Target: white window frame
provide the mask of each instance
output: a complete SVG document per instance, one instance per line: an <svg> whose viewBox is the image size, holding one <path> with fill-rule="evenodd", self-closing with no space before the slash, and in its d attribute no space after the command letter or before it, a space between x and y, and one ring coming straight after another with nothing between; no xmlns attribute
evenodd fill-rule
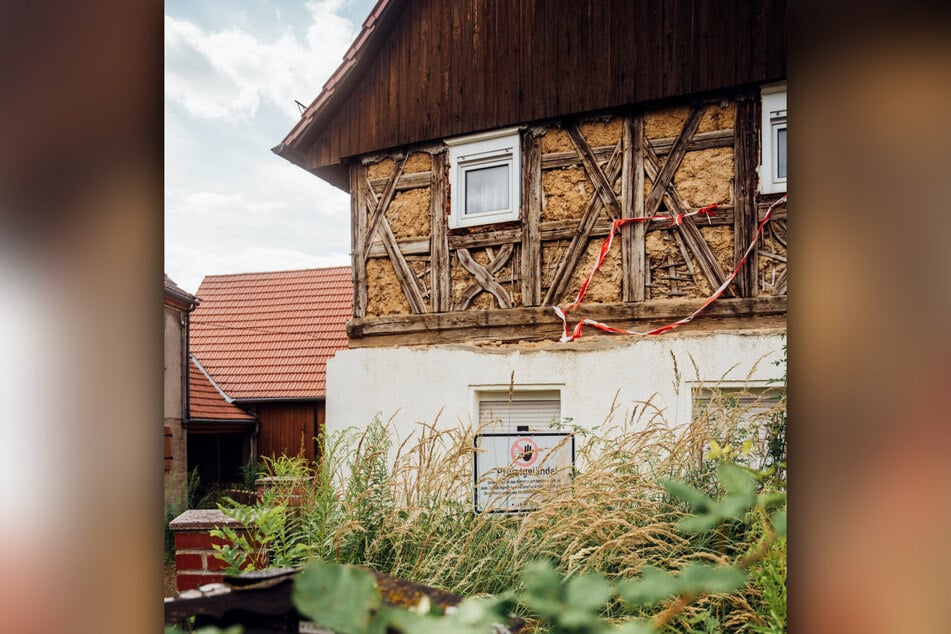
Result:
<svg viewBox="0 0 951 634"><path fill-rule="evenodd" d="M785 193L787 188L787 178L778 176L778 131L787 129L787 91L785 83L763 86L761 90L762 121L761 132L761 164L759 168L759 191L764 194L777 193ZM788 171L788 133L787 135L787 173Z"/></svg>
<svg viewBox="0 0 951 634"><path fill-rule="evenodd" d="M521 178L520 139L517 128L509 128L445 140L449 150L450 171L449 176L450 198L450 208L449 227L455 229L518 220L520 210ZM465 185L467 173L472 170L494 167L506 164L509 168L509 183L508 202L507 208L468 215L466 211Z"/></svg>

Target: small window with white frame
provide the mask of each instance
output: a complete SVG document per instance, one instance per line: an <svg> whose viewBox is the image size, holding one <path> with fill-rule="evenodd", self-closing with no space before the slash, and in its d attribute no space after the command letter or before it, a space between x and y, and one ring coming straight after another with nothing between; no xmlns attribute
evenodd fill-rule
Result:
<svg viewBox="0 0 951 634"><path fill-rule="evenodd" d="M517 127L447 140L450 164L449 184L450 188L450 228L461 228L508 221L518 220L521 187L520 178L520 141Z"/></svg>
<svg viewBox="0 0 951 634"><path fill-rule="evenodd" d="M786 192L787 186L787 93L785 83L761 87L762 101L762 159L759 176L760 192L765 194Z"/></svg>

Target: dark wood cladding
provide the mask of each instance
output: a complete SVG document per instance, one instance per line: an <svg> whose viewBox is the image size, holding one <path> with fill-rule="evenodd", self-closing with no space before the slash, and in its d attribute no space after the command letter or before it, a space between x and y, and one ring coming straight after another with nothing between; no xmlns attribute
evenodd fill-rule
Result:
<svg viewBox="0 0 951 634"><path fill-rule="evenodd" d="M694 0L412 0L404 4L388 32L374 34L384 39L355 69L349 88L303 137L297 148L307 155L307 166L322 175L346 157L492 128L744 86L785 78L785 0L732 0L702 2Z"/></svg>
<svg viewBox="0 0 951 634"><path fill-rule="evenodd" d="M268 403L263 402L255 404L260 424L257 450L259 456L298 455L302 447L305 458L312 461L315 457L315 437L319 431L323 415L324 404L316 402L280 402Z"/></svg>

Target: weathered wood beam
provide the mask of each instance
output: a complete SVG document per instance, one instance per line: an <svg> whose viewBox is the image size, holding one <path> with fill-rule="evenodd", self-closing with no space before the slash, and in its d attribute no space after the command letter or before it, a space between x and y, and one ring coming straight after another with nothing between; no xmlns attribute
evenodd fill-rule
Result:
<svg viewBox="0 0 951 634"><path fill-rule="evenodd" d="M355 339L386 335L406 335L418 333L432 341L454 330L462 331L479 329L491 337L493 330L513 326L537 327L556 326L560 329L561 321L550 307L517 307L508 309L473 310L458 312L415 315L402 315L349 320L347 324L348 335ZM677 299L635 303L589 304L585 309L583 317L620 325L647 323L658 325L679 319L691 313L702 303L702 299ZM786 297L765 297L720 299L713 303L690 324L702 325L705 320L712 318L742 318L785 314L787 307Z"/></svg>
<svg viewBox="0 0 951 634"><path fill-rule="evenodd" d="M467 249L459 249L455 252L460 263L468 272L472 274L483 289L493 295L496 299L500 307L505 309L512 308L513 304L511 296L496 280L492 274L484 267L475 261ZM467 306L460 306L461 311Z"/></svg>
<svg viewBox="0 0 951 634"><path fill-rule="evenodd" d="M592 153L589 145L576 124L572 123L565 128L571 140L595 191L598 195L604 208L612 219L619 219L621 215L621 206L613 189L612 184L605 175Z"/></svg>
<svg viewBox="0 0 951 634"><path fill-rule="evenodd" d="M579 262L586 250L589 238L602 206L601 199L599 193L593 193L589 200L587 208L567 250L563 255L544 300L544 305L549 306L556 304L564 294L572 276ZM619 174L621 166L621 143L619 142L609 162L606 171L609 182L616 180Z"/></svg>
<svg viewBox="0 0 951 634"><path fill-rule="evenodd" d="M486 268L491 276L495 276L499 271L503 269L511 258L514 252L514 245L510 243L504 245L495 256L491 258L489 263ZM460 303L453 310L464 310L468 308L476 296L486 289L480 282L475 282L462 291Z"/></svg>
<svg viewBox="0 0 951 634"><path fill-rule="evenodd" d="M516 244L522 240L522 227L514 227L516 228L494 230L467 234L451 234L449 237L449 246L452 249L465 248L479 248L511 242Z"/></svg>
<svg viewBox="0 0 951 634"><path fill-rule="evenodd" d="M691 217L686 217L677 228L697 260L702 272L713 289L718 288L726 278L719 266L716 256ZM668 186L662 193L662 199L667 205L671 219L681 213L688 211L672 184L668 182ZM645 144L645 172L656 183L659 179L658 159L649 144ZM730 297L734 295L733 291L728 287L724 292L724 297Z"/></svg>
<svg viewBox="0 0 951 634"><path fill-rule="evenodd" d="M685 155L689 141L695 133L704 112L704 106L698 106L693 108L676 140L673 145L666 161L658 173L651 177L653 184L645 202L645 216L651 216L656 214L664 197L672 182L677 170L680 166ZM649 148L650 144L645 145Z"/></svg>
<svg viewBox="0 0 951 634"><path fill-rule="evenodd" d="M524 132L522 138L522 152L523 168L522 179L523 187L522 198L523 212L521 246L521 303L526 306L537 306L542 298L541 242L540 225L542 201L541 166L541 151L539 137L530 129Z"/></svg>
<svg viewBox="0 0 951 634"><path fill-rule="evenodd" d="M755 100L750 98L741 98L736 101L734 128L736 132L734 151L734 264L739 261L751 242L756 232L757 224L757 213L755 201L755 166L757 162L757 122ZM758 244L750 253L746 263L738 272L733 284L739 296L750 297L757 293L758 285Z"/></svg>
<svg viewBox="0 0 951 634"><path fill-rule="evenodd" d="M384 249L392 264L403 291L413 312L419 314L426 312L426 303L417 278L401 252L391 228L383 213L379 213L378 229ZM367 184L365 188L367 209L382 209L381 200L377 200L375 195Z"/></svg>
<svg viewBox="0 0 951 634"><path fill-rule="evenodd" d="M397 163L395 168L389 179L382 195L378 198L367 182L367 190L370 195L367 200L373 200L374 205L370 212L370 216L368 221L366 238L363 248L363 257L367 258L378 227L387 209L395 194L395 185L401 175L407 159L405 154Z"/></svg>
<svg viewBox="0 0 951 634"><path fill-rule="evenodd" d="M689 141L687 151L727 147L733 147L733 130L720 130L710 132L698 133ZM542 170L548 170L579 165L581 161L576 152L572 151L546 153L542 155ZM657 156L666 156L670 151L677 137L667 137L650 140ZM592 147L592 152L599 163L603 163L609 159L615 147L614 145ZM385 179L378 179L373 182L380 192L385 184ZM411 178L416 175L403 176L403 179ZM398 184L398 189L402 186Z"/></svg>
<svg viewBox="0 0 951 634"><path fill-rule="evenodd" d="M643 116L639 114L632 117L625 117L623 122L622 137L623 159L621 175L622 218L643 217L645 180L644 175L644 135ZM646 251L645 240L648 223L640 222L622 226L620 236L622 260L622 302L642 301L645 299L645 263Z"/></svg>
<svg viewBox="0 0 951 634"><path fill-rule="evenodd" d="M430 171L424 171L411 174L402 174L396 183L395 188L397 192L407 191L412 189L425 188L430 187L432 175ZM388 178L377 178L369 180L371 187L377 196L381 196L389 180Z"/></svg>
<svg viewBox="0 0 951 634"><path fill-rule="evenodd" d="M367 221L366 180L367 166L358 163L350 166L351 218L351 256L353 291L353 311L356 318L366 317L367 297L366 258L364 254L364 247L367 242Z"/></svg>
<svg viewBox="0 0 951 634"><path fill-rule="evenodd" d="M430 176L430 242L431 264L431 311L436 312L445 312L451 310L452 292L450 273L450 260L448 242L448 229L446 215L446 172L448 168L446 158L446 153L442 152L432 156L432 168Z"/></svg>

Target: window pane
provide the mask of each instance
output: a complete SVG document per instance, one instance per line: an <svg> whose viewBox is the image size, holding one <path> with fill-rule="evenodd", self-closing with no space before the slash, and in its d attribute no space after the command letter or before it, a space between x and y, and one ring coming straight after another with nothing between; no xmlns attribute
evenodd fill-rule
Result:
<svg viewBox="0 0 951 634"><path fill-rule="evenodd" d="M470 215L509 209L509 175L510 165L506 164L477 169L470 169L465 172L465 214Z"/></svg>
<svg viewBox="0 0 951 634"><path fill-rule="evenodd" d="M787 176L787 162L786 127L782 127L777 130L777 136L776 140L777 150L777 179L785 179Z"/></svg>

